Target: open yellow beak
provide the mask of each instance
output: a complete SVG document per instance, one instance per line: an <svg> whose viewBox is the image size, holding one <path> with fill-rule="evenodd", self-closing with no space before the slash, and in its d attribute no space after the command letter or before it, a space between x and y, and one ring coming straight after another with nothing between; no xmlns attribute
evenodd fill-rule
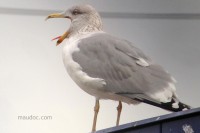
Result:
<svg viewBox="0 0 200 133"><path fill-rule="evenodd" d="M57 46L62 43L65 38L68 38L69 32L68 31L66 32L61 36L57 37L51 40L55 40L58 39L56 46ZM55 13L48 15L46 19L44 20L47 20L51 18L70 18L68 17L67 17L61 13Z"/></svg>

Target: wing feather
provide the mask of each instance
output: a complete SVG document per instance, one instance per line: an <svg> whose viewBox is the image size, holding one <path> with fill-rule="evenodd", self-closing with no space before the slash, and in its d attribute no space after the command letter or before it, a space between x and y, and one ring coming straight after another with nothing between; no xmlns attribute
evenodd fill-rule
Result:
<svg viewBox="0 0 200 133"><path fill-rule="evenodd" d="M129 97L134 99L140 97L147 99L152 99L159 102L166 102L175 94L173 87L170 87L170 83L174 85L174 81L172 80L171 75L164 70L161 66L155 63L139 49L135 47L132 43L125 40L119 39L108 34L104 33L99 33L87 38L81 40L81 41L78 45L80 51L73 53L73 59L81 65L82 70L92 77L97 78L101 78L105 80L106 84L103 90L120 95L125 95L122 93L129 93Z"/></svg>

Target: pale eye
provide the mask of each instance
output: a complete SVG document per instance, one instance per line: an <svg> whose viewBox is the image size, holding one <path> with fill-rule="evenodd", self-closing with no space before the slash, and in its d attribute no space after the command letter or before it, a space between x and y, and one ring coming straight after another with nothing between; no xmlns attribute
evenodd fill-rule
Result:
<svg viewBox="0 0 200 133"><path fill-rule="evenodd" d="M73 15L77 15L81 13L80 12L78 9L74 9L72 13Z"/></svg>

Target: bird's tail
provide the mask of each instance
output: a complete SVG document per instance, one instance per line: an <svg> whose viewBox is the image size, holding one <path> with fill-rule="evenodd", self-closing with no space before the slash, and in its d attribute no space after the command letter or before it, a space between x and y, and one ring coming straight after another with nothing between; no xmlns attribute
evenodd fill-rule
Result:
<svg viewBox="0 0 200 133"><path fill-rule="evenodd" d="M146 103L147 104L153 105L154 106L159 107L166 110L176 112L186 110L191 109L191 106L188 105L178 101L177 99L173 98L172 98L171 102L163 103L162 102L160 103L155 102L145 99L135 99L135 100Z"/></svg>

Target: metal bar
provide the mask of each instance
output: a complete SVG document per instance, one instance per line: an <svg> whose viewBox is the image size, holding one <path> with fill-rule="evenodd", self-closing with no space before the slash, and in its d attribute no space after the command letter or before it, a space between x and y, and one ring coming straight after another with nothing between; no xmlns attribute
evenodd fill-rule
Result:
<svg viewBox="0 0 200 133"><path fill-rule="evenodd" d="M183 111L178 112L165 115L152 118L151 118L144 120L134 122L122 125L116 127L112 127L110 128L97 131L96 133L120 133L130 133L125 131L132 131L132 132L136 130L141 129L145 127L150 127L154 125L158 125L159 124L161 129L159 129L160 131L160 133L162 133L163 125L164 124L169 123L173 121L181 122L179 121L183 120L193 118L200 120L200 108L195 108L197 109L194 109ZM193 123L195 124L194 126L198 127L200 130L200 125L199 121L195 121L194 119ZM189 122L188 123L189 125ZM197 123L199 124L196 124Z"/></svg>

